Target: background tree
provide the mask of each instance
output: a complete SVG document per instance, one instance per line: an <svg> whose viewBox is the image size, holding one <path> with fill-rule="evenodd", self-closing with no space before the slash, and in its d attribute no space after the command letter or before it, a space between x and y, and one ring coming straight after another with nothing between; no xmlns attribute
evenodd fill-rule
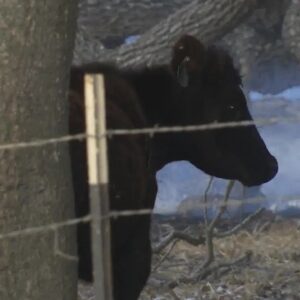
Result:
<svg viewBox="0 0 300 300"><path fill-rule="evenodd" d="M71 62L77 11L77 1L59 0L44 1L36 0L21 1L13 0L0 0L0 92L1 96L0 111L0 144L51 138L67 134L67 107L66 94L68 83L68 72ZM73 208L68 149L66 144L55 144L42 147L7 150L0 150L0 188L1 192L0 209L0 233L4 234L9 232L65 220L73 217ZM49 231L36 234L23 235L13 238L0 240L0 299L11 300L31 300L76 299L76 263L61 256L54 249L54 231ZM75 243L74 228L59 229L58 242L59 250L70 255L75 255Z"/></svg>
<svg viewBox="0 0 300 300"><path fill-rule="evenodd" d="M141 38L136 43L129 45L124 45L112 51L101 48L95 53L89 53L89 60L109 60L113 59L117 61L119 65L126 66L137 66L143 64L156 64L165 62L169 53L169 49L182 33L188 33L193 34L201 38L201 40L207 43L211 43L222 36L240 23L242 19L248 16L256 6L257 0L237 0L235 1L225 0L221 2L216 1L198 0L194 0L182 7L142 34ZM78 56L75 50L75 58L79 63L87 59L81 59L79 54ZM148 19L148 15L144 13L139 18L142 23L142 19ZM116 9L113 14L118 15L118 10ZM105 27L109 31L109 22ZM130 17L131 9L127 13Z"/></svg>
<svg viewBox="0 0 300 300"><path fill-rule="evenodd" d="M117 61L119 65L128 66L148 65L166 62L170 47L176 38L183 33L191 33L208 44L216 43L226 47L231 53L240 69L247 87L267 92L275 92L296 84L300 83L299 59L298 26L300 10L299 0L253 0L249 1L241 0L232 1L202 0L186 0L182 1L160 0L132 0L118 1L80 0L81 5L77 41L75 50L74 63L79 64L89 61ZM142 36L136 43L129 45L123 45L125 37L138 34Z"/></svg>

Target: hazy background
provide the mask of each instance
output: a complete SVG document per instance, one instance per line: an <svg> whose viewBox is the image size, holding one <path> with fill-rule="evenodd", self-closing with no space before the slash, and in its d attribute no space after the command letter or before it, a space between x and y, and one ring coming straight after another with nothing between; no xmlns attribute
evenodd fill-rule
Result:
<svg viewBox="0 0 300 300"><path fill-rule="evenodd" d="M285 90L277 95L264 94L252 91L249 94L249 105L254 118L260 118L279 117L287 120L278 124L260 127L259 130L267 145L271 153L278 159L279 165L279 171L276 177L271 181L257 188L244 188L237 182L231 196L236 199L241 199L241 204L246 201L248 205L241 205L240 210L250 212L262 206L284 214L297 214L300 210L300 176L299 172L300 166L300 124L290 120L299 116L300 112L300 86ZM159 189L155 209L155 213L175 213L180 206L180 211L184 210L182 202L188 203L186 210L190 210L192 205L196 205L200 202L208 183L209 177L204 173L187 162L182 161L169 164L157 173L157 177ZM215 178L209 194L212 200L224 194L227 184L226 180ZM232 213L237 212L237 205L231 208ZM259 196L259 201L253 198ZM256 202L252 204L248 204L248 202Z"/></svg>

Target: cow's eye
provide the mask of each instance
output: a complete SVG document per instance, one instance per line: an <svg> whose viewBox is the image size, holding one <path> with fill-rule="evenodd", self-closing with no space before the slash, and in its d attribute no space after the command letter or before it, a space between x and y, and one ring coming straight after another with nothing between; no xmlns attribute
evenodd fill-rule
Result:
<svg viewBox="0 0 300 300"><path fill-rule="evenodd" d="M239 110L237 105L233 104L230 104L226 106L225 111L226 112L224 112L227 117L227 118L231 119L231 121L237 120L235 119L237 118L239 114Z"/></svg>
<svg viewBox="0 0 300 300"><path fill-rule="evenodd" d="M237 104L229 104L228 106L227 104L224 114L228 119L232 121L236 121L240 119L241 117L241 110L239 105Z"/></svg>

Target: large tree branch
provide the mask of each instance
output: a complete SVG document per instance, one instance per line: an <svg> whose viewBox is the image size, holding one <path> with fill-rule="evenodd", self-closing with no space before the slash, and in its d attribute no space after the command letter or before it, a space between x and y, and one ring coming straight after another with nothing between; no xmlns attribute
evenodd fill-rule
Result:
<svg viewBox="0 0 300 300"><path fill-rule="evenodd" d="M119 49L112 51L100 49L99 52L90 57L89 61L104 61L115 60L120 66L136 66L145 64L150 65L166 62L169 52L170 47L181 34L186 33L192 34L198 37L206 43L213 43L240 23L254 11L258 4L258 0L237 0L233 1L229 0L218 1L204 0L195 0L185 6L162 22L155 26L143 35L136 43L129 45L122 45ZM80 59L81 55L76 55L77 59L75 63L79 64L87 61Z"/></svg>
<svg viewBox="0 0 300 300"><path fill-rule="evenodd" d="M80 28L84 27L89 29L91 36L100 40L110 36L120 36L122 37L130 35L142 34L165 18L174 13L179 9L191 2L191 0L166 0L162 1L144 0L92 0L80 0L80 12L78 22Z"/></svg>

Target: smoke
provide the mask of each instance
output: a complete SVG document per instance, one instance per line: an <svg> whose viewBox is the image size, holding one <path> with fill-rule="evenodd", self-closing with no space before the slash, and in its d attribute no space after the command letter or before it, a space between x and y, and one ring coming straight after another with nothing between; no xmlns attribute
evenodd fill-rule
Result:
<svg viewBox="0 0 300 300"><path fill-rule="evenodd" d="M240 184L236 184L232 196L241 199L249 198L253 194L258 194L262 195L265 201L254 204L247 209L254 211L257 207L262 206L266 207L278 212L293 209L300 209L300 86L293 87L275 95L268 94L266 95L253 91L249 93L251 111L254 118L259 118L278 117L282 118L299 117L299 122L292 123L286 122L258 128L271 153L278 159L279 165L279 171L276 177L271 181L263 185L259 189L243 188ZM157 173L158 187L158 192L156 201L155 212L160 213L169 213L176 212L177 208L183 200L189 199L197 197L202 197L209 181L209 177L201 171L187 162L175 162L167 165ZM224 194L225 189L227 184L226 180L218 179L214 179L213 185L210 191L210 196Z"/></svg>

